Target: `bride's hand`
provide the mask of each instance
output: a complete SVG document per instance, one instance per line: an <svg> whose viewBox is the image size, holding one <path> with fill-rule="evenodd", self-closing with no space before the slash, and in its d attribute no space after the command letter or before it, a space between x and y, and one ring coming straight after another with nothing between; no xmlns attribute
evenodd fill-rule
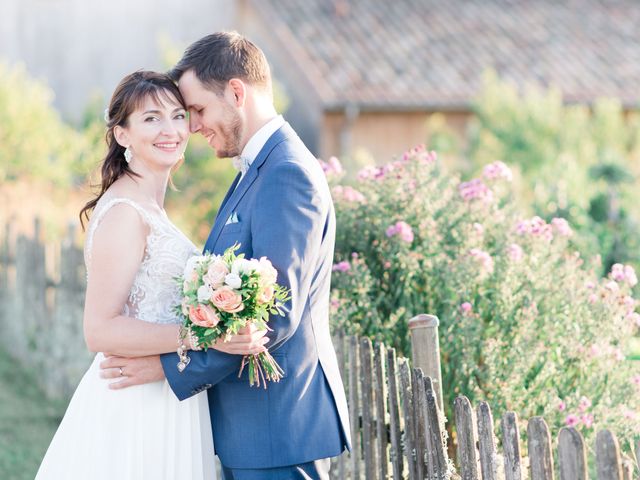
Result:
<svg viewBox="0 0 640 480"><path fill-rule="evenodd" d="M233 335L226 341L220 339L213 346L214 349L230 354L247 355L262 353L268 350L264 345L270 340L266 336L267 330L258 330L254 325L250 325L240 330L237 335Z"/></svg>

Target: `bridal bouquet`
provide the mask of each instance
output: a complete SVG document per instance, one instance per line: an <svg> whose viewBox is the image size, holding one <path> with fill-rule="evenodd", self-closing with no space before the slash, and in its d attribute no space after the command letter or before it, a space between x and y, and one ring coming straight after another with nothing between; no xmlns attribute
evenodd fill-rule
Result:
<svg viewBox="0 0 640 480"><path fill-rule="evenodd" d="M244 258L244 254L236 255L236 250L241 246L237 243L220 255L206 254L189 258L186 265L183 276L178 278L183 296L181 304L175 308L183 323L185 335L190 335L192 346L207 349L220 339L226 339L244 327L253 324L260 330L266 329L270 314L283 314L282 309L283 305L289 298L289 292L283 287L277 284L277 271L266 257L248 260ZM239 373L241 375L245 367L248 369L250 386L263 384L266 389L266 381L280 381L284 372L268 351L260 354L244 356Z"/></svg>

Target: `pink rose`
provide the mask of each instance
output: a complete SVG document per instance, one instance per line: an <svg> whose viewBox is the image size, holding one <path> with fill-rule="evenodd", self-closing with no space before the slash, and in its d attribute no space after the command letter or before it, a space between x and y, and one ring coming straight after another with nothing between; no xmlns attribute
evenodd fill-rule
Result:
<svg viewBox="0 0 640 480"><path fill-rule="evenodd" d="M268 303L269 302L273 299L275 292L273 285L268 285L261 289L258 296L257 301L260 304Z"/></svg>
<svg viewBox="0 0 640 480"><path fill-rule="evenodd" d="M211 307L202 305L196 306L189 306L189 318L195 325L206 328L210 328L214 327L219 323L220 319L216 312Z"/></svg>
<svg viewBox="0 0 640 480"><path fill-rule="evenodd" d="M244 306L241 295L228 286L223 286L214 291L210 302L219 309L229 313L235 313L243 310Z"/></svg>
<svg viewBox="0 0 640 480"><path fill-rule="evenodd" d="M217 259L210 265L207 272L203 277L203 281L212 288L215 289L223 285L226 277L230 272L225 262L221 259Z"/></svg>

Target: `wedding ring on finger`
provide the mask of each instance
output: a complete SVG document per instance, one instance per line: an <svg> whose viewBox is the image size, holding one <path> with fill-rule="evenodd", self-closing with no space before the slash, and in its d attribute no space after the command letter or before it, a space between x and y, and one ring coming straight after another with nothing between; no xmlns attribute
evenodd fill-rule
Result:
<svg viewBox="0 0 640 480"><path fill-rule="evenodd" d="M119 376L124 376L124 372L122 367L118 367L119 369Z"/></svg>

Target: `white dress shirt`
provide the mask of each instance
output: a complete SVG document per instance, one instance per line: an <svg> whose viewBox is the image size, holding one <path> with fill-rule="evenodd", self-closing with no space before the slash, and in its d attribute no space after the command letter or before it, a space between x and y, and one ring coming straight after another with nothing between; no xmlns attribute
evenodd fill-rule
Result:
<svg viewBox="0 0 640 480"><path fill-rule="evenodd" d="M261 127L249 140L245 146L240 156L240 157L245 158L250 166L253 162L269 138L280 128L286 123L282 115L278 115ZM239 185L244 177L243 173L237 185Z"/></svg>

